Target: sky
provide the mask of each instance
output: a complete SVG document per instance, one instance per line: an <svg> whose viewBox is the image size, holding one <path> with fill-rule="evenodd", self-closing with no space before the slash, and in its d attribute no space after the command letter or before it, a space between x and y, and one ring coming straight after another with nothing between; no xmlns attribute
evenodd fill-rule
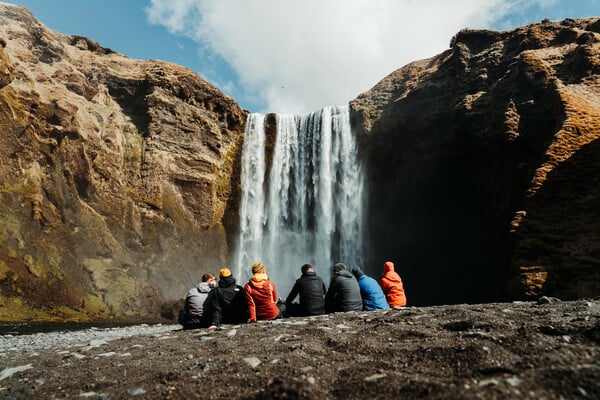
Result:
<svg viewBox="0 0 600 400"><path fill-rule="evenodd" d="M600 0L167 0L15 0L7 2L27 7L45 26L65 34L75 34L88 37L113 50L135 59L154 59L172 62L189 68L233 98L244 108L252 112L275 112L285 114L305 114L325 106L346 104L363 92L367 91L388 74L410 62L434 56L447 49L452 36L462 28L504 30L548 19L554 20L600 16Z"/></svg>

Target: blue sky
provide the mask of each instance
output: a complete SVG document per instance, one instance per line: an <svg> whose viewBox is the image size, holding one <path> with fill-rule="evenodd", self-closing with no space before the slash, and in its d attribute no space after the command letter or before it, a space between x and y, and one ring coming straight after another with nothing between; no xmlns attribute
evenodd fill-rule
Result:
<svg viewBox="0 0 600 400"><path fill-rule="evenodd" d="M27 7L46 26L65 34L78 34L95 40L104 46L136 59L157 59L176 63L188 67L232 97L243 107L253 112L306 113L327 105L345 104L371 87L392 71L412 61L433 56L446 49L452 35L462 28L475 28L504 30L548 18L552 20L600 16L600 0L274 0L16 0L7 2Z"/></svg>

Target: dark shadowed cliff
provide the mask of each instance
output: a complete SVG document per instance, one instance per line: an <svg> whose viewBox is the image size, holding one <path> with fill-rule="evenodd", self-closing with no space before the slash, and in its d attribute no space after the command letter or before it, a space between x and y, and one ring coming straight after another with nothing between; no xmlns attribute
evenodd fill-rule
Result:
<svg viewBox="0 0 600 400"><path fill-rule="evenodd" d="M544 294L570 299L600 295L600 19L582 20L548 21L505 32L462 30L452 40L450 49L435 57L410 64L392 73L372 89L351 102L354 128L363 133L363 149L368 160L369 203L368 240L368 268L378 274L385 259L394 259L404 279L410 304L436 304L485 301L538 296Z"/></svg>
<svg viewBox="0 0 600 400"><path fill-rule="evenodd" d="M4 41L0 56L0 319L84 319L157 317L163 299L179 297L202 273L224 264L229 253L225 224L231 213L232 188L237 186L236 166L246 114L236 103L191 71L165 62L132 60L83 37L62 35L43 26L26 9L0 2L0 36Z"/></svg>

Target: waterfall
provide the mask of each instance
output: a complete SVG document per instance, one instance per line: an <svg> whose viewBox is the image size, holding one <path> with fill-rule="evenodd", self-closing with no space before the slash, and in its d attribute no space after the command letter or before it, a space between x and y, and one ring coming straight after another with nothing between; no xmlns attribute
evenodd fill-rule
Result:
<svg viewBox="0 0 600 400"><path fill-rule="evenodd" d="M348 106L338 107L327 107L304 116L276 115L276 137L269 172L265 155L265 116L261 114L249 114L246 126L242 157L240 223L240 233L234 268L236 277L241 285L250 277L250 265L258 260L267 267L267 273L274 282L280 297L285 297L300 274L300 267L309 262L328 284L330 268L335 262L343 262L350 267L362 264L362 213L363 171L357 155L357 145L350 128Z"/></svg>

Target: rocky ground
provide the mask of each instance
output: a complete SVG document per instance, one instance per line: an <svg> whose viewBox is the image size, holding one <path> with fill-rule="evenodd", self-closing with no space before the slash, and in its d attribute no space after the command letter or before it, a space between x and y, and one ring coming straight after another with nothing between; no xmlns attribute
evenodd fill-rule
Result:
<svg viewBox="0 0 600 400"><path fill-rule="evenodd" d="M309 318L298 318L227 327L219 331L196 330L184 331L177 325L141 325L108 329L88 329L72 332L0 336L0 399L63 398L119 399L124 398L177 399L182 398L311 399L366 398L493 399L520 398L547 399L600 398L600 299L563 302L549 298L537 302L427 307L373 312L345 313Z"/></svg>

